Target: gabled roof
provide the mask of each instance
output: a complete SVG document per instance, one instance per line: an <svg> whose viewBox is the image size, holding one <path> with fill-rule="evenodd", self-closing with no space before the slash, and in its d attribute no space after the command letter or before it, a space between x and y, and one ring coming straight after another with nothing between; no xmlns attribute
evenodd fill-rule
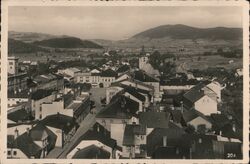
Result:
<svg viewBox="0 0 250 164"><path fill-rule="evenodd" d="M169 117L170 117L169 113L165 112L141 112L139 115L139 120L140 124L141 124L147 127L148 128L168 128L169 121Z"/></svg>
<svg viewBox="0 0 250 164"><path fill-rule="evenodd" d="M209 118L205 116L205 115L198 111L194 109L191 109L183 112L183 117L186 122L189 122L198 117L200 117L209 122L212 122L208 119Z"/></svg>
<svg viewBox="0 0 250 164"><path fill-rule="evenodd" d="M146 127L142 125L136 125L132 124L132 125L127 124L124 131L123 141L123 145L128 146L134 146L135 144L135 135L146 135Z"/></svg>
<svg viewBox="0 0 250 164"><path fill-rule="evenodd" d="M66 68L69 70L75 73L78 72L82 71L74 67L70 67L72 68Z"/></svg>
<svg viewBox="0 0 250 164"><path fill-rule="evenodd" d="M203 81L196 85L183 95L184 97L185 98L191 102L193 103L195 102L204 96L205 96L205 94L203 88L210 83L212 82L209 81Z"/></svg>
<svg viewBox="0 0 250 164"><path fill-rule="evenodd" d="M71 129L77 125L77 124L73 118L73 117L68 116L60 114L56 114L54 115L50 115L44 118L41 122L43 125L48 126L59 129L63 130L63 132L67 134Z"/></svg>
<svg viewBox="0 0 250 164"><path fill-rule="evenodd" d="M111 148L115 148L116 144L116 140L112 139L109 131L104 128L101 124L97 123L95 123L93 127L88 130L80 139L80 141L85 140L96 140L110 147Z"/></svg>
<svg viewBox="0 0 250 164"><path fill-rule="evenodd" d="M159 82L159 80L153 77L142 71L134 71L133 76L134 79L137 80L141 81L142 82Z"/></svg>
<svg viewBox="0 0 250 164"><path fill-rule="evenodd" d="M78 147L76 146L82 142L80 141L89 140L94 140L98 141L111 148L113 148L117 147L116 142L116 140L112 139L109 131L102 126L102 125L97 122L90 128L90 129L75 142L70 151L76 147Z"/></svg>
<svg viewBox="0 0 250 164"><path fill-rule="evenodd" d="M30 119L31 118L31 114L27 112L23 107L22 109L14 111L15 112L8 113L7 119L8 117L8 119L13 121L15 122L22 121L26 121Z"/></svg>
<svg viewBox="0 0 250 164"><path fill-rule="evenodd" d="M101 148L94 145L90 145L90 146L84 148L79 150L79 151L76 152L72 158L75 159L109 159L111 155L110 152L107 151Z"/></svg>
<svg viewBox="0 0 250 164"><path fill-rule="evenodd" d="M148 156L152 156L154 152L155 150L156 152L157 147L159 147L163 146L163 139L165 136L167 140L167 146L172 146L177 147L182 146L181 142L180 142L182 137L185 133L185 131L183 129L171 122L169 122L169 127L167 128L155 128L147 137L147 152Z"/></svg>
<svg viewBox="0 0 250 164"><path fill-rule="evenodd" d="M188 100L192 103L194 103L200 99L204 96L205 96L204 91L202 90L198 90L192 89L190 90L183 95L184 98Z"/></svg>
<svg viewBox="0 0 250 164"><path fill-rule="evenodd" d="M145 102L144 101L146 100L145 96L141 94L137 91L140 91L135 88L130 86L127 87L126 88L125 86L124 91L127 92L141 101Z"/></svg>
<svg viewBox="0 0 250 164"><path fill-rule="evenodd" d="M42 148L35 143L31 137L26 131L25 133L24 133L16 138L17 139L12 138L15 136L10 137L10 136L6 139L8 139L8 145L7 143L8 148L15 148L19 149L28 157L34 156L36 158L40 158L41 153L42 149Z"/></svg>
<svg viewBox="0 0 250 164"><path fill-rule="evenodd" d="M97 118L110 118L125 119L129 119L133 116L136 116L136 113L139 109L139 103L129 98L122 95L119 95L118 97L111 101L111 103L101 110L97 116Z"/></svg>
<svg viewBox="0 0 250 164"><path fill-rule="evenodd" d="M41 141L41 138L42 140L44 136L47 136L48 137L48 141L49 145L48 146L48 150L54 149L57 138L56 134L55 134L49 129L47 127L40 123L37 124L37 125L30 130L30 134L31 138L35 141Z"/></svg>

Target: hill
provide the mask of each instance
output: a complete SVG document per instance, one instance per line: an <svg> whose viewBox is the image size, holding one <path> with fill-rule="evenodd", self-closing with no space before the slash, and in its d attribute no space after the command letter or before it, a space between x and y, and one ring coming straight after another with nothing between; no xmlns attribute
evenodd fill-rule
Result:
<svg viewBox="0 0 250 164"><path fill-rule="evenodd" d="M45 51L47 50L31 43L24 43L24 42L12 39L8 39L8 52L9 54L16 53L34 53L40 51Z"/></svg>
<svg viewBox="0 0 250 164"><path fill-rule="evenodd" d="M103 47L91 41L86 40L82 40L78 38L72 37L64 37L62 38L55 38L39 41L35 41L34 44L41 46L47 47L58 48L93 48L98 49L103 48Z"/></svg>
<svg viewBox="0 0 250 164"><path fill-rule="evenodd" d="M160 26L144 31L133 36L132 38L143 38L158 39L162 38L169 37L173 39L193 39L191 40L199 39L220 40L238 40L242 38L242 29L240 28L228 28L224 27L206 28L197 28L179 24L177 25L164 25Z"/></svg>
<svg viewBox="0 0 250 164"><path fill-rule="evenodd" d="M47 39L56 38L56 37L58 38L59 36L42 33L28 32L23 32L9 31L8 33L8 37L12 39L17 40L28 43L33 43L31 42L39 41Z"/></svg>

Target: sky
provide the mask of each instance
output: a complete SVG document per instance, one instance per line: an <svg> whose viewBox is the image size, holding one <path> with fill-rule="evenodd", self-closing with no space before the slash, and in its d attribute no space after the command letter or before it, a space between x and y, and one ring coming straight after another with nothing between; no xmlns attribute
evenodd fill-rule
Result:
<svg viewBox="0 0 250 164"><path fill-rule="evenodd" d="M115 7L109 6L103 7L99 6L73 6L69 7L61 6L30 6L26 7L18 6L13 7L9 7L9 31L30 32L35 32L52 34L57 35L66 35L78 37L84 39L98 39L119 40L128 38L142 31L162 25L173 24L182 24L200 28L217 27L242 27L242 7L204 7L189 7L185 6L179 7L174 6L148 7L137 6L131 7Z"/></svg>

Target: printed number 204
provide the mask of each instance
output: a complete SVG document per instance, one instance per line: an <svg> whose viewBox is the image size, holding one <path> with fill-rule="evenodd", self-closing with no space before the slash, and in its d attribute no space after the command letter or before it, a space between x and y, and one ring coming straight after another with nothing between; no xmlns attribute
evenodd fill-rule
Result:
<svg viewBox="0 0 250 164"><path fill-rule="evenodd" d="M236 154L234 153L227 153L227 158L236 158Z"/></svg>

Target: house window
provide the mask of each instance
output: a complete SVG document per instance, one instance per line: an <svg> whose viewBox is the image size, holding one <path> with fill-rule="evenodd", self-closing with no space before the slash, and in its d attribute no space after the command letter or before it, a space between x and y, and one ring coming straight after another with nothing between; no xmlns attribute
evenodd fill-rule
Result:
<svg viewBox="0 0 250 164"><path fill-rule="evenodd" d="M13 151L13 155L16 156L17 155L17 151Z"/></svg>
<svg viewBox="0 0 250 164"><path fill-rule="evenodd" d="M142 134L141 137L142 141L144 138L144 136Z"/></svg>
<svg viewBox="0 0 250 164"><path fill-rule="evenodd" d="M42 119L42 115L40 114L39 118Z"/></svg>
<svg viewBox="0 0 250 164"><path fill-rule="evenodd" d="M13 62L9 62L9 65L13 65Z"/></svg>
<svg viewBox="0 0 250 164"><path fill-rule="evenodd" d="M8 151L7 154L10 155L11 155L11 151Z"/></svg>
<svg viewBox="0 0 250 164"><path fill-rule="evenodd" d="M42 111L42 107L40 105L40 113Z"/></svg>

